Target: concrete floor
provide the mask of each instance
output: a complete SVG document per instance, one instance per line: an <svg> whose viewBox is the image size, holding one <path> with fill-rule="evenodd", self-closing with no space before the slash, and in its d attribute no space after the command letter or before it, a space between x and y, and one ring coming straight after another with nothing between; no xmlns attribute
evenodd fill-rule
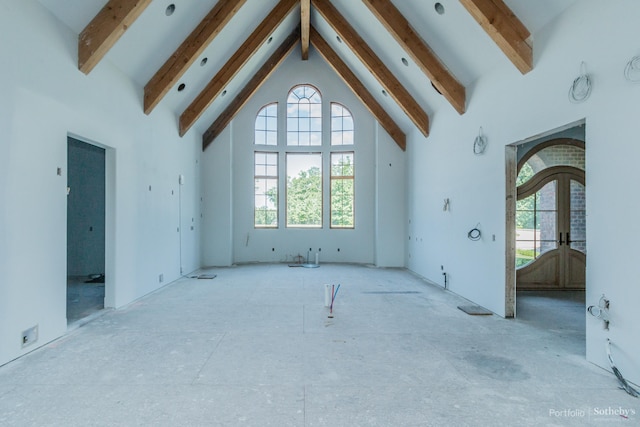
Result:
<svg viewBox="0 0 640 427"><path fill-rule="evenodd" d="M103 315L27 356L0 367L0 425L7 426L401 426L545 426L626 424L639 425L640 402L619 390L614 375L584 360L584 302L567 299L551 311L579 319L562 325L544 320L544 309L555 300L538 301L519 295L522 319L508 321L497 316L469 316L456 307L470 303L403 270L375 269L362 266L324 265L317 269L291 268L284 265L253 265L207 271L218 275L214 280L182 279L121 310L104 311ZM324 305L324 283L341 284L332 319ZM634 410L627 418L599 412L604 408Z"/></svg>
<svg viewBox="0 0 640 427"><path fill-rule="evenodd" d="M67 280L67 321L70 326L96 313L104 308L105 283L86 283L88 277L69 276Z"/></svg>

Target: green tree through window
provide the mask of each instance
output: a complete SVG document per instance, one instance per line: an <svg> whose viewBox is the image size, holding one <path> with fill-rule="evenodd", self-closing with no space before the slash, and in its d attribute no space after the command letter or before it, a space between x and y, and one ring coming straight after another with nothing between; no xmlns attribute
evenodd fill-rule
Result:
<svg viewBox="0 0 640 427"><path fill-rule="evenodd" d="M301 227L318 228L322 227L322 155L318 153L287 153L287 227Z"/></svg>
<svg viewBox="0 0 640 427"><path fill-rule="evenodd" d="M336 228L354 228L354 202L355 198L354 189L354 178L355 174L354 167L354 152L331 153L331 227Z"/></svg>

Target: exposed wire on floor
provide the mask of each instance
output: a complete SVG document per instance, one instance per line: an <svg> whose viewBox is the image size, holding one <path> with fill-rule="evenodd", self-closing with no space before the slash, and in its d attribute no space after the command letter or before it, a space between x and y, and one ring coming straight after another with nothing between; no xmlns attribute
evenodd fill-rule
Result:
<svg viewBox="0 0 640 427"><path fill-rule="evenodd" d="M331 296L330 312L329 317L332 318L333 316L333 308L334 302L341 285L339 283L338 286L332 285Z"/></svg>
<svg viewBox="0 0 640 427"><path fill-rule="evenodd" d="M631 386L624 378L622 374L619 370L615 365L612 357L611 350L611 343L610 339L606 339L606 350L609 361L613 372L618 379L621 386L620 388L627 392L630 395L637 398L640 396L640 392Z"/></svg>

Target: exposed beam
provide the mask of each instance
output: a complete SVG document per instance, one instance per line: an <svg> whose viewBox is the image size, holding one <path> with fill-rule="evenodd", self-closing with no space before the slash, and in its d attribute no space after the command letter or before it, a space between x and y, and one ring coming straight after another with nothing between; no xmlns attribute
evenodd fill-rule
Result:
<svg viewBox="0 0 640 427"><path fill-rule="evenodd" d="M406 135L381 105L376 100L346 64L314 28L312 26L311 31L312 44L319 53L324 57L328 64L332 67L345 83L361 101L402 150L406 150Z"/></svg>
<svg viewBox="0 0 640 427"><path fill-rule="evenodd" d="M385 89L424 135L428 137L429 129L429 116L402 85L395 76L383 63L354 29L328 0L311 0L314 7L338 34L342 41L347 45Z"/></svg>
<svg viewBox="0 0 640 427"><path fill-rule="evenodd" d="M529 42L530 33L522 23L502 0L459 0L462 4L518 69L523 74L528 73L533 67L533 49Z"/></svg>
<svg viewBox="0 0 640 427"><path fill-rule="evenodd" d="M83 73L88 74L99 62L107 53L124 33L134 22L146 8L150 4L152 0L110 0L84 29L79 35L78 44L78 67Z"/></svg>
<svg viewBox="0 0 640 427"><path fill-rule="evenodd" d="M310 33L310 0L300 0L301 8L301 46L302 60L308 60L309 49L310 39L309 41Z"/></svg>
<svg viewBox="0 0 640 427"><path fill-rule="evenodd" d="M464 114L466 106L466 89L446 68L428 45L421 38L408 21L394 5L390 0L362 0L388 31L407 52L440 92L451 104L459 114Z"/></svg>
<svg viewBox="0 0 640 427"><path fill-rule="evenodd" d="M244 4L247 0L220 0L157 72L146 85L144 91L144 114L149 114L203 52Z"/></svg>
<svg viewBox="0 0 640 427"><path fill-rule="evenodd" d="M281 0L234 54L180 116L179 125L179 132L181 137L189 130L202 114L230 82L264 42L269 36L280 24L293 9L297 4L298 0Z"/></svg>
<svg viewBox="0 0 640 427"><path fill-rule="evenodd" d="M245 104L294 49L300 37L300 29L296 28L285 40L254 75L249 82L234 99L224 111L211 125L203 135L203 151L221 133Z"/></svg>

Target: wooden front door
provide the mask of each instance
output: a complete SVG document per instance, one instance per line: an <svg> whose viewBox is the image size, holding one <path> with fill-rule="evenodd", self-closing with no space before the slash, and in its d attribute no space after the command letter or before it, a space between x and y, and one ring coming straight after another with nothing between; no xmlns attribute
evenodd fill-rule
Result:
<svg viewBox="0 0 640 427"><path fill-rule="evenodd" d="M585 289L586 250L585 203L585 187L584 170L566 166L556 166L541 171L517 188L516 228L516 283L517 289Z"/></svg>

